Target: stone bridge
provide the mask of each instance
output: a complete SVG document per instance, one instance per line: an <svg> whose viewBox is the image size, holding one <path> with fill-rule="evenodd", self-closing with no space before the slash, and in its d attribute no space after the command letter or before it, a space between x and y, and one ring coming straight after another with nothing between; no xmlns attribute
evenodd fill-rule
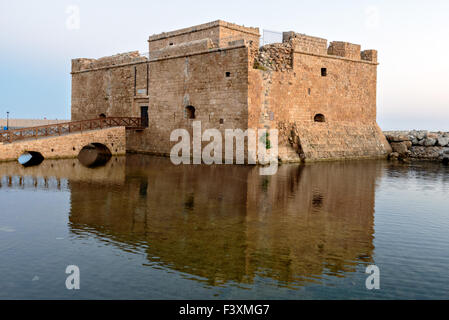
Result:
<svg viewBox="0 0 449 320"><path fill-rule="evenodd" d="M7 161L16 160L23 154L29 152L38 152L46 159L75 158L84 147L91 144L97 144L106 146L113 155L124 155L126 152L126 130L141 130L141 118L104 118L51 125L3 131L0 131L0 161Z"/></svg>

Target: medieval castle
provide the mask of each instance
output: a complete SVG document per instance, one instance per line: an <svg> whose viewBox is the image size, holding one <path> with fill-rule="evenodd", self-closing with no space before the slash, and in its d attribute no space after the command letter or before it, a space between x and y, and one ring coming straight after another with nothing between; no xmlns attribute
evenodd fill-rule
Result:
<svg viewBox="0 0 449 320"><path fill-rule="evenodd" d="M361 51L360 45L343 42L332 42L328 45L327 40L293 32L283 32L283 42L259 47L259 29L245 27L221 21L217 21L185 29L149 36L149 56L133 52L96 59L72 59L72 121L106 117L141 117L146 129L126 131L126 151L168 155L175 142L170 142L170 134L173 130L182 128L192 131L192 121L201 121L202 129L249 129L266 128L279 130L279 158L283 161L372 158L385 157L392 151L376 122L377 51L373 50Z"/></svg>

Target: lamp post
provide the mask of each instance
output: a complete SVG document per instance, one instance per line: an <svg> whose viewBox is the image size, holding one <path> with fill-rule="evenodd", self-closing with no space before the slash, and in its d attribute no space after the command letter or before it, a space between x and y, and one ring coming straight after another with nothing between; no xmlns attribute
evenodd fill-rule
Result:
<svg viewBox="0 0 449 320"><path fill-rule="evenodd" d="M7 111L7 126L6 127L8 131L9 129L9 111Z"/></svg>

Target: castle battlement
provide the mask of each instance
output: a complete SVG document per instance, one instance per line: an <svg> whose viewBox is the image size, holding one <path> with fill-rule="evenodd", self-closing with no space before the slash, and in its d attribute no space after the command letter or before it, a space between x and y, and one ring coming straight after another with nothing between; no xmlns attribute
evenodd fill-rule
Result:
<svg viewBox="0 0 449 320"><path fill-rule="evenodd" d="M192 121L200 121L204 129L214 128L224 132L228 129L250 129L267 128L279 130L279 157L284 161L384 157L390 152L388 143L376 122L377 50L361 50L361 45L340 41L332 41L291 31L283 33L282 42L259 47L260 34L258 28L250 28L218 20L213 22L150 36L148 40L149 56L143 56L136 51L95 59L72 59L72 120L92 119L100 116L115 117L145 117L148 128L138 132L128 132L126 150L158 154L169 154L173 143L169 140L172 130L181 129L192 130Z"/></svg>
<svg viewBox="0 0 449 320"><path fill-rule="evenodd" d="M169 32L165 32L158 34L153 35L149 37L149 42L165 39L198 32L210 29L219 28L225 28L236 31L241 33L245 33L256 36L260 37L259 28L250 27L246 27L232 23L227 22L220 20L215 21L199 25L181 29Z"/></svg>
<svg viewBox="0 0 449 320"><path fill-rule="evenodd" d="M131 51L133 52L122 53L110 56L94 59L84 58L72 59L72 73L75 72L104 68L136 63L140 63L148 61L148 58L140 54L139 51Z"/></svg>
<svg viewBox="0 0 449 320"><path fill-rule="evenodd" d="M148 41L150 54L154 51L160 50L167 47L204 39L210 39L216 47L225 47L229 45L229 42L244 40L255 43L258 47L260 37L259 28L247 27L219 20L216 21L170 32L166 32L150 36Z"/></svg>

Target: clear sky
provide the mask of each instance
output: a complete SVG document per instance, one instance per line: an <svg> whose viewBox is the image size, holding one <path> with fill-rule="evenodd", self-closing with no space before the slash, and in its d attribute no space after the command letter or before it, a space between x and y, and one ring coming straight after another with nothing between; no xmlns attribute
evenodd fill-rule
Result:
<svg viewBox="0 0 449 320"><path fill-rule="evenodd" d="M344 41L361 44L363 49L375 49L379 50L378 87L378 121L382 129L412 129L449 130L449 0L418 1L410 0L380 1L348 0L334 1L266 0L252 1L234 0L220 1L208 0L124 1L104 0L90 1L70 0L44 1L0 0L0 118L4 118L7 110L12 118L70 118L70 59L79 57L96 58L122 52L137 50L147 52L147 40L149 35L212 21L219 19L244 25L282 32L291 30L325 38L331 41Z"/></svg>

